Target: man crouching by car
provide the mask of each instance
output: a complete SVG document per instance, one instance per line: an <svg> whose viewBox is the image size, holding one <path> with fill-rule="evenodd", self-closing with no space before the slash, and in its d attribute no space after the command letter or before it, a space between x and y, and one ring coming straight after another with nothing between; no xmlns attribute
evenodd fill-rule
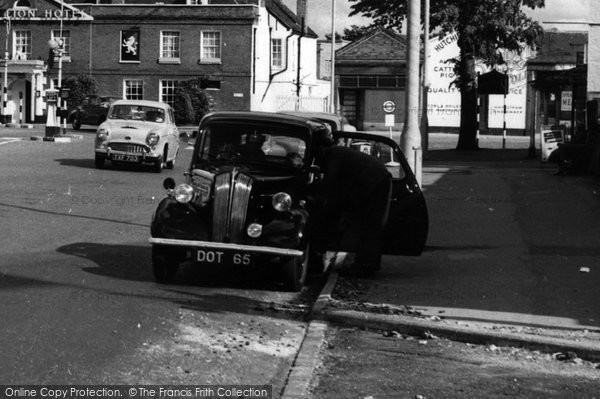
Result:
<svg viewBox="0 0 600 399"><path fill-rule="evenodd" d="M343 251L356 253L353 266L342 270L343 274L365 277L371 275L381 267L383 231L387 221L392 187L392 177L385 166L376 159L355 149L342 146L333 146L333 140L330 135L324 133L314 139L320 141L315 147L322 149L316 159L323 175L317 199L322 202L322 214L318 216L314 234L332 237L328 242L323 241L326 248L338 248Z"/></svg>

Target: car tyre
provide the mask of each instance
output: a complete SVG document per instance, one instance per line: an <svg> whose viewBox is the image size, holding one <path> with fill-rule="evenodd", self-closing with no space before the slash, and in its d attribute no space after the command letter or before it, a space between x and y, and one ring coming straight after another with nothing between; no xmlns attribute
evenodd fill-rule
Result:
<svg viewBox="0 0 600 399"><path fill-rule="evenodd" d="M307 244L303 252L304 252L303 257L295 257L286 261L283 266L284 282L285 286L289 291L296 292L301 290L305 282L307 274L309 261L309 245Z"/></svg>
<svg viewBox="0 0 600 399"><path fill-rule="evenodd" d="M100 156L95 156L95 165L96 169L103 169L105 164L105 158L104 158Z"/></svg>
<svg viewBox="0 0 600 399"><path fill-rule="evenodd" d="M81 124L81 119L78 119L80 118L76 116L73 120L72 122L72 126L74 130L80 130L82 123Z"/></svg>
<svg viewBox="0 0 600 399"><path fill-rule="evenodd" d="M163 163L161 158L153 163L152 168L153 172L157 173L161 173L161 172L163 168Z"/></svg>
<svg viewBox="0 0 600 399"><path fill-rule="evenodd" d="M155 279L158 283L168 283L173 281L178 270L179 262L177 254L163 247L157 246L152 246L152 266Z"/></svg>

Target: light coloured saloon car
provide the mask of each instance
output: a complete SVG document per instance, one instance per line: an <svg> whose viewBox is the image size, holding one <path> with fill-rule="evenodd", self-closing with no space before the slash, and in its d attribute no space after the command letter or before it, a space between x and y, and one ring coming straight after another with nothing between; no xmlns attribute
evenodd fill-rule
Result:
<svg viewBox="0 0 600 399"><path fill-rule="evenodd" d="M139 100L118 100L111 105L106 119L97 129L95 144L95 168L103 168L108 160L113 166L121 164L149 164L154 172L159 172L165 167L170 169L174 167L179 148L179 135L172 108L167 104L162 102Z"/></svg>

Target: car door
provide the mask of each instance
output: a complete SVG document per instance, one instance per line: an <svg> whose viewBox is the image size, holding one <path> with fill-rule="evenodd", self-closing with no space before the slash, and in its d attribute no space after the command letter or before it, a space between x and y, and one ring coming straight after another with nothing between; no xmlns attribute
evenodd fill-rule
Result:
<svg viewBox="0 0 600 399"><path fill-rule="evenodd" d="M337 144L347 146L372 156L385 165L392 176L392 191L388 221L385 227L382 249L384 254L409 255L420 255L425 245L428 233L428 214L425 199L421 189L407 161L397 143L389 138L368 133L341 132L335 134Z"/></svg>

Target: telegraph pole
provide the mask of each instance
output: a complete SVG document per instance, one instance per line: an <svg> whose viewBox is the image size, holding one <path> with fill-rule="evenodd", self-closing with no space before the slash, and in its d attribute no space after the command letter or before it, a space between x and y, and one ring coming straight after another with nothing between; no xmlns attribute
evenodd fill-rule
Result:
<svg viewBox="0 0 600 399"><path fill-rule="evenodd" d="M428 71L429 65L429 55L430 51L429 38L429 30L430 0L424 0L423 7L423 16L424 20L423 24L424 28L423 39L423 54L422 85L422 99L421 122L422 155L426 160L428 151L429 139L428 100L428 93L430 86L429 75Z"/></svg>
<svg viewBox="0 0 600 399"><path fill-rule="evenodd" d="M329 108L330 113L336 113L335 92L335 41L336 43L335 34L335 9L336 7L335 0L332 0L331 32L331 70L330 93L330 110Z"/></svg>
<svg viewBox="0 0 600 399"><path fill-rule="evenodd" d="M420 34L420 4L421 0L408 0L408 45L407 70L405 122L400 142L400 145L420 185L422 178L422 160L421 137L419 126L419 62L420 54L419 50Z"/></svg>

